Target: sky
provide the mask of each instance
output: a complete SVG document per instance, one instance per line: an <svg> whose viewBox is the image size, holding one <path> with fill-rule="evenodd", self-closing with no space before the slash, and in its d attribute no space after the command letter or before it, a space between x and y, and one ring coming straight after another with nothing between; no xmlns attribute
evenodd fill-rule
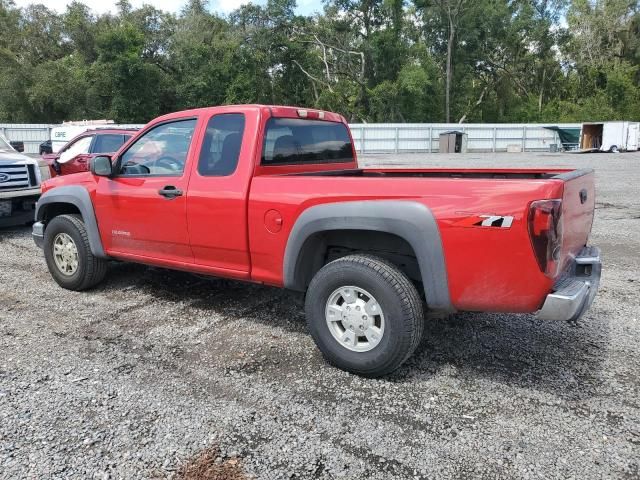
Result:
<svg viewBox="0 0 640 480"><path fill-rule="evenodd" d="M133 6L138 7L144 4L149 4L159 9L176 13L182 8L186 1L178 0L130 0ZM64 12L67 6L73 0L14 0L17 7L25 7L33 3L41 3L46 5L47 7L60 13ZM227 14L243 4L249 3L249 0L209 0L211 10L223 14ZM79 0L88 6L96 13L116 12L116 0ZM320 0L297 0L298 8L296 10L298 14L310 14L323 8ZM264 4L266 0L254 0L254 3Z"/></svg>

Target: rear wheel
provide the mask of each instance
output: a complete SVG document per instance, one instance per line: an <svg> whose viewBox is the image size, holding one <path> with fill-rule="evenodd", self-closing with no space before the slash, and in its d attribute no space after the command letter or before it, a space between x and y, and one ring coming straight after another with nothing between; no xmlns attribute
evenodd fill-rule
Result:
<svg viewBox="0 0 640 480"><path fill-rule="evenodd" d="M76 215L61 215L52 219L47 225L44 236L44 252L48 268L55 281L63 288L79 291L93 287L102 281L106 273L107 267L106 260L96 257L92 254L85 226L80 216Z"/></svg>
<svg viewBox="0 0 640 480"><path fill-rule="evenodd" d="M389 373L398 368L414 351L420 341L424 325L422 302L414 285L397 267L383 259L368 255L350 255L336 260L324 266L313 279L307 292L305 308L309 330L318 347L329 362L342 369L365 376L376 377Z"/></svg>

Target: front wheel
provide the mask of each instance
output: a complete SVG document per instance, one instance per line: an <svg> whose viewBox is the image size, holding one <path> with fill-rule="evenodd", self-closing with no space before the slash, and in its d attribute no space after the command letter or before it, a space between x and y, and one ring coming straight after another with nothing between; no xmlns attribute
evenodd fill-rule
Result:
<svg viewBox="0 0 640 480"><path fill-rule="evenodd" d="M415 350L421 338L424 326L422 302L414 285L396 266L379 257L358 254L342 257L324 266L314 277L307 292L305 308L309 330L320 351L330 363L346 371L369 377L377 377L391 372L399 367Z"/></svg>
<svg viewBox="0 0 640 480"><path fill-rule="evenodd" d="M103 280L107 269L107 264L106 260L96 257L92 254L85 226L80 216L76 215L61 215L52 219L46 226L44 237L44 252L47 265L50 272L55 281L63 288L78 291L85 290L94 286Z"/></svg>

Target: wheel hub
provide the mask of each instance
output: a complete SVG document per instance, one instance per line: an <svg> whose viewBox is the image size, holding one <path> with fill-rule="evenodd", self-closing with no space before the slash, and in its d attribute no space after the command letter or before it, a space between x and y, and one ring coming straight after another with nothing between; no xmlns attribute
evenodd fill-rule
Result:
<svg viewBox="0 0 640 480"><path fill-rule="evenodd" d="M363 352L371 350L379 344L384 334L384 315L376 299L366 290L353 286L346 286L337 289L330 295L326 305L326 321L332 335L342 346L352 351Z"/></svg>
<svg viewBox="0 0 640 480"><path fill-rule="evenodd" d="M61 273L68 276L72 275L77 271L78 265L78 252L77 247L72 237L65 233L60 233L55 236L53 243L53 255L56 266Z"/></svg>

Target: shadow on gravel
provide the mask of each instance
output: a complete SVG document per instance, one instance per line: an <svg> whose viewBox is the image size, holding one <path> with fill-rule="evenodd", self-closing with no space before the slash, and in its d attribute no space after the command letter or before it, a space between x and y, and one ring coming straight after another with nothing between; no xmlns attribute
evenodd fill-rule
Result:
<svg viewBox="0 0 640 480"><path fill-rule="evenodd" d="M241 318L246 320L257 321L266 325L282 328L292 332L301 333L307 332L304 320L304 301L302 295L278 288L252 284L244 282L195 275L188 273L128 263L113 263L108 274L106 289L119 291L141 289L146 293L160 301L187 302L190 308L210 311L224 317L230 322Z"/></svg>
<svg viewBox="0 0 640 480"><path fill-rule="evenodd" d="M443 319L428 320L423 341L414 355L400 370L389 377L390 381L403 382L431 376L445 366L452 367L454 377L475 378L481 375L506 384L552 392L563 397L580 398L590 397L596 393L601 382L601 374L609 337L609 324L593 311L577 325L564 322L541 321L530 315L463 313Z"/></svg>
<svg viewBox="0 0 640 480"><path fill-rule="evenodd" d="M444 368L452 369L452 375L471 379L483 376L505 384L548 391L561 396L575 398L590 397L598 389L606 347L609 340L609 325L593 310L577 325L561 322L541 321L530 315L464 313L441 319L427 319L424 339L416 352L403 367L385 379L394 382L409 382L419 379L427 379ZM304 308L302 296L285 290L233 281L195 276L187 273L128 264L115 264L109 276L108 290L141 289L159 301L179 301L188 303L189 307L209 311L225 318L224 322L233 322L241 318L268 326L282 328L292 332L305 333Z"/></svg>

